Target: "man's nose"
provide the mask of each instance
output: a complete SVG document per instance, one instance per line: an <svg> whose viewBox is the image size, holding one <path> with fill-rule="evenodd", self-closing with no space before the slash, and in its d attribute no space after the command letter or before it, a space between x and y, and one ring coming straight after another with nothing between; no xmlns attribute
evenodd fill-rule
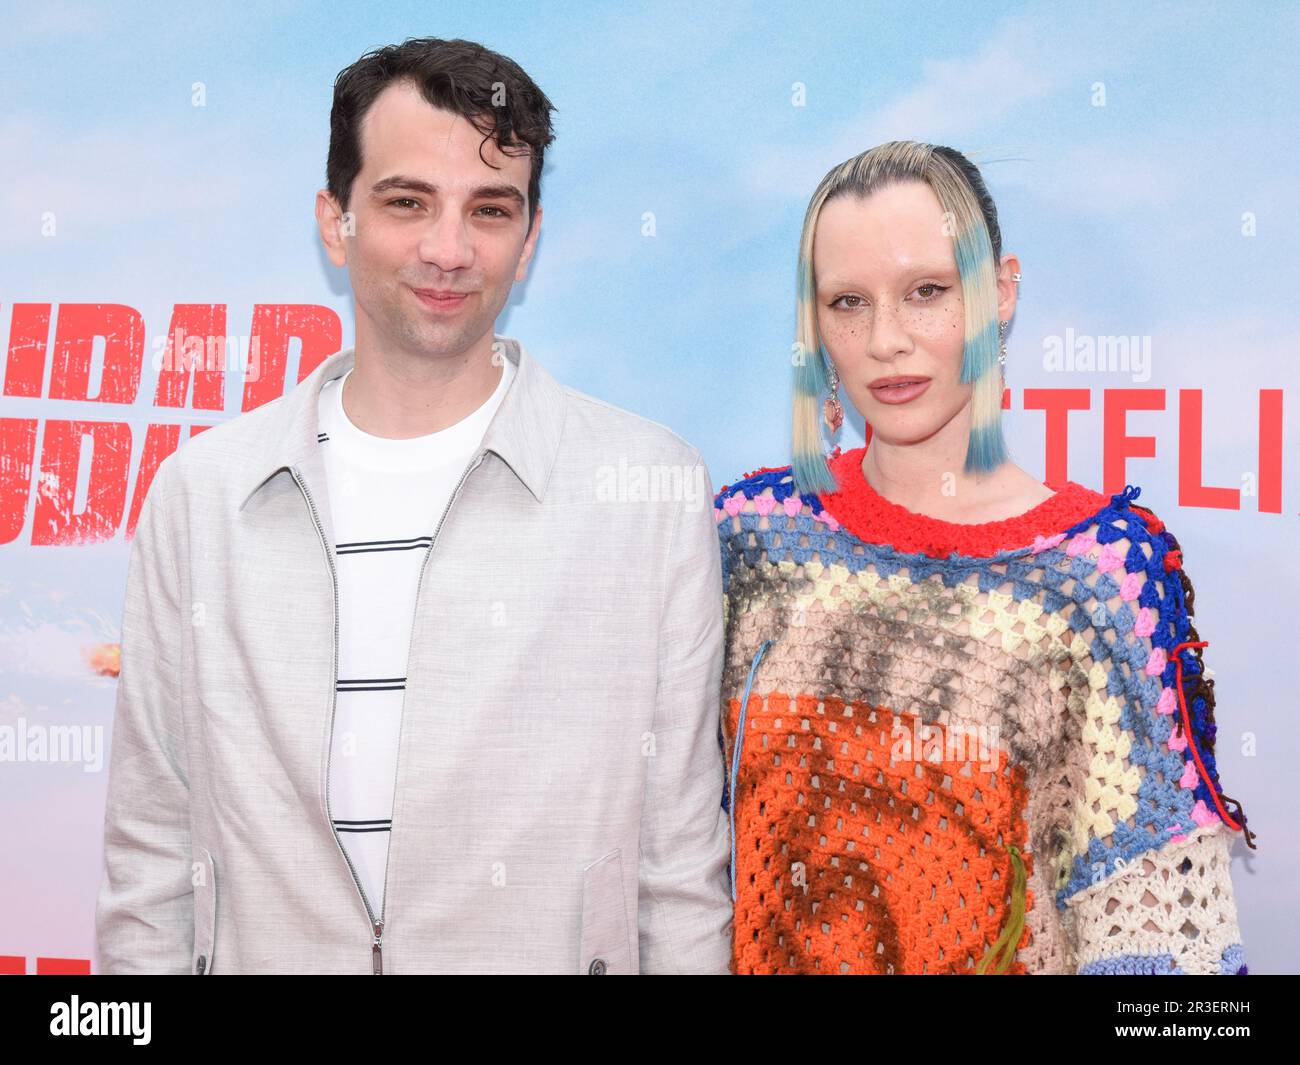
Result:
<svg viewBox="0 0 1300 1065"><path fill-rule="evenodd" d="M443 210L437 217L431 220L423 232L419 246L419 254L422 260L436 266L443 271L452 271L472 265L474 258L474 250L463 220L457 211Z"/></svg>

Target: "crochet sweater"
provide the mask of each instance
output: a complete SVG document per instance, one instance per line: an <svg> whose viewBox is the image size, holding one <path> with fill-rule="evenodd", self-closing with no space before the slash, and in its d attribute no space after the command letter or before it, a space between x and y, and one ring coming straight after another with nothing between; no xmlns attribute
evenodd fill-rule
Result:
<svg viewBox="0 0 1300 1065"><path fill-rule="evenodd" d="M735 973L1245 973L1229 870L1229 842L1238 831L1253 845L1240 806L1220 792L1214 758L1213 681L1205 675L1192 615L1193 594L1176 540L1130 487L1109 499L1073 482L1020 516L983 524L955 524L916 514L881 497L864 479L861 448L831 455L836 493L794 495L790 467L762 469L716 494L727 627L720 740L729 772L723 802L732 817Z"/></svg>

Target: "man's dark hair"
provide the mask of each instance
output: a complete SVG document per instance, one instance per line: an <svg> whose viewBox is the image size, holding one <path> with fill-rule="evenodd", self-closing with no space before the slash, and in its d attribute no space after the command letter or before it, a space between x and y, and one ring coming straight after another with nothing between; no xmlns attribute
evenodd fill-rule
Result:
<svg viewBox="0 0 1300 1065"><path fill-rule="evenodd" d="M506 155L531 154L531 173L528 188L529 228L540 199L540 181L545 149L554 139L550 115L554 108L543 92L514 61L476 43L462 39L414 38L369 52L336 77L330 120L331 131L327 163L327 188L346 212L353 184L362 167L360 127L365 114L381 92L392 82L407 80L416 85L430 105L461 115L484 134L484 145L490 137Z"/></svg>

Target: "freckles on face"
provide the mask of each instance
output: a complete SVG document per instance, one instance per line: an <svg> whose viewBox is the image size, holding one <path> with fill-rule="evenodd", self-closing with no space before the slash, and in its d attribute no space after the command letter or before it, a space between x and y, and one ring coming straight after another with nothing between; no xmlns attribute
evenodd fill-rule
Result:
<svg viewBox="0 0 1300 1065"><path fill-rule="evenodd" d="M937 197L927 184L915 181L887 186L864 198L851 195L835 197L822 207L814 237L813 256L814 297L819 335L839 374L845 395L870 424L891 442L906 443L928 439L968 404L973 386L960 382L966 330L964 302L953 242ZM912 402L884 403L869 386L880 379L898 375L930 378L930 387Z"/></svg>
<svg viewBox="0 0 1300 1065"><path fill-rule="evenodd" d="M958 377L965 330L963 300L953 245L938 198L924 182L908 182L885 187L864 198L851 195L838 196L825 204L819 216L813 247L816 317L821 338L836 361L865 362L872 378L895 373L915 373L933 377Z"/></svg>
<svg viewBox="0 0 1300 1065"><path fill-rule="evenodd" d="M942 363L951 373L954 380L960 376L961 365L964 348L965 324L964 307L959 286L954 291L954 298L942 310L942 318L935 323L935 334L933 340L935 350L940 353Z"/></svg>

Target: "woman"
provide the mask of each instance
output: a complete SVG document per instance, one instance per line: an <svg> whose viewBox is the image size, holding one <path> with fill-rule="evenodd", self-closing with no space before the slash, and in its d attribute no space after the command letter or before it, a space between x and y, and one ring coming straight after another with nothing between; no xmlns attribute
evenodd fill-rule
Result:
<svg viewBox="0 0 1300 1065"><path fill-rule="evenodd" d="M1229 870L1228 842L1239 832L1254 846L1239 806L1220 792L1215 771L1212 681L1204 675L1178 543L1131 487L1109 499L1071 481L1053 492L1008 459L1000 428L1006 328L1015 311L1019 262L1002 251L996 210L976 167L950 147L892 141L849 160L827 174L809 204L800 244L792 467L763 468L717 494L728 626L724 679L724 741L733 832L734 968L737 973L1245 973ZM869 446L823 456L818 413L833 434L842 420L840 387L870 427Z"/></svg>

